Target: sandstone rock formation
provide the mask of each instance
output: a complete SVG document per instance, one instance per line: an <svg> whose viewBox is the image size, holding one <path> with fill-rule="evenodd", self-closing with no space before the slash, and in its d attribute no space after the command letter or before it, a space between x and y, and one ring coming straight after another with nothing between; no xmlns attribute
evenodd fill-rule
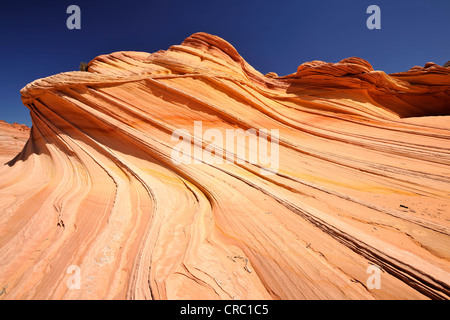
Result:
<svg viewBox="0 0 450 320"><path fill-rule="evenodd" d="M0 165L2 165L16 156L22 150L24 145L29 137L30 128L25 125L16 123L10 124L0 119Z"/></svg>
<svg viewBox="0 0 450 320"><path fill-rule="evenodd" d="M446 299L450 298L450 101L450 69L431 64L392 75L376 70L364 59L350 58L334 63L314 61L301 64L296 72L282 77L273 72L265 76L250 66L229 43L218 37L198 32L180 44L156 53L118 52L97 57L89 63L89 72L69 72L34 81L21 91L24 104L30 109L33 125L28 143L16 158L0 168L0 287L9 284L6 299ZM181 128L189 131L197 150L208 144L193 135L194 121L201 121L203 130L215 129L224 134L226 129L279 129L279 169L272 175L262 174L261 163L239 162L221 164L201 163L175 164L171 156L175 143L171 133ZM221 154L220 144L215 140L217 154Z"/></svg>

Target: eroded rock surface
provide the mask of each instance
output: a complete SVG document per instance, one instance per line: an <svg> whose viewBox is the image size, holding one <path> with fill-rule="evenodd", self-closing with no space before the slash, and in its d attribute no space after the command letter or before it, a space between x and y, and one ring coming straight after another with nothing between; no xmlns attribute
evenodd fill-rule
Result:
<svg viewBox="0 0 450 320"><path fill-rule="evenodd" d="M98 57L90 62L88 72L68 72L35 81L21 90L24 104L31 110L33 125L28 143L14 160L0 168L0 287L9 284L7 299L407 299L450 298L450 116L450 69L433 64L390 75L373 69L367 61L353 57L334 63L314 61L301 64L296 72L282 77L271 71L266 77L250 66L229 43L218 37L200 32L164 52L118 52ZM203 130L215 129L224 134L226 129L279 129L279 168L273 175L261 174L260 163L208 163L174 164L171 155L176 142L170 138L175 129L185 129L193 136L194 121L201 121ZM373 271L372 265L379 267L379 289L371 286ZM79 287L71 285L79 274ZM194 138L197 148L205 147Z"/></svg>

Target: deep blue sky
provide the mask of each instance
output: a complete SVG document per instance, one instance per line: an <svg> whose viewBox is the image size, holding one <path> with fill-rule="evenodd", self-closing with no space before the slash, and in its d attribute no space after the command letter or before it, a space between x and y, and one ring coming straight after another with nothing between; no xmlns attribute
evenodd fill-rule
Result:
<svg viewBox="0 0 450 320"><path fill-rule="evenodd" d="M450 0L313 0L309 1L297 0L248 1L242 0L139 1L135 0L83 1L78 0L38 1L3 1L0 7L0 60L3 66L0 75L0 119L31 125L28 109L20 101L20 89L33 80L62 72L77 70L81 61L90 61L97 55L126 50L153 52L180 43L192 33L203 31L220 36L229 41L248 62L264 74L271 71L283 75L295 72L298 65L306 61L317 60L336 62L346 57L357 56L368 60L374 68L389 73L407 71L410 67L432 61L441 65L450 59ZM366 26L366 9L371 3L381 7L381 30L369 30ZM74 3L81 8L81 30L69 30L66 26L66 8Z"/></svg>

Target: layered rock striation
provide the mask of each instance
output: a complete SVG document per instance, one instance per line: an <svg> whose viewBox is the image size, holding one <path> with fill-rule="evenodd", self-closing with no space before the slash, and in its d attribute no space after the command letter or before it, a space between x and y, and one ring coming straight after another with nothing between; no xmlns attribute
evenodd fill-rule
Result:
<svg viewBox="0 0 450 320"><path fill-rule="evenodd" d="M450 101L450 69L433 64L390 75L373 69L367 61L353 57L334 63L314 61L301 64L295 73L281 77L272 72L265 76L250 66L226 40L205 33L196 33L179 45L155 53L117 52L92 59L87 72L69 72L34 81L21 90L23 103L30 109L33 124L29 140L18 156L0 168L0 287L8 283L8 294L0 298L22 299L448 299L450 295ZM224 151L224 143L195 134L195 124L201 123L201 134L209 130L226 138L226 130L279 130L277 169L267 172L264 162L243 160L240 152L251 153L249 143ZM185 163L173 162L173 150L179 141L172 134L181 128L190 139L193 152ZM207 162L196 151L209 147L210 155L236 160L222 163Z"/></svg>

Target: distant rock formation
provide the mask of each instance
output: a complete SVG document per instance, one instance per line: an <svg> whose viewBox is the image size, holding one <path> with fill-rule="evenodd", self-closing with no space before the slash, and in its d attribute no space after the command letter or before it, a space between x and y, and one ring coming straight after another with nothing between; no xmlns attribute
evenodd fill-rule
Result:
<svg viewBox="0 0 450 320"><path fill-rule="evenodd" d="M353 56L336 63L313 61L301 64L294 73L280 77L275 73L263 75L247 63L231 44L216 36L197 32L178 45L154 53L118 52L93 58L86 72L66 72L29 83L21 92L24 104L30 109L33 125L28 142L14 160L0 168L0 287L8 283L7 299L446 299L450 298L450 69L432 64L389 75L373 69L367 61ZM253 150L243 140L230 151L218 140L201 140L193 125L200 122L203 129L226 136L227 130L279 129L279 168L269 176L261 173L266 163L241 160ZM193 152L187 163L175 163L172 156L175 144L173 133L181 129ZM207 162L195 151L208 149L217 156L235 160L221 164Z"/></svg>
<svg viewBox="0 0 450 320"><path fill-rule="evenodd" d="M29 137L30 128L25 125L16 123L10 124L0 119L0 165L2 165L8 161L14 158L23 148L25 144Z"/></svg>

